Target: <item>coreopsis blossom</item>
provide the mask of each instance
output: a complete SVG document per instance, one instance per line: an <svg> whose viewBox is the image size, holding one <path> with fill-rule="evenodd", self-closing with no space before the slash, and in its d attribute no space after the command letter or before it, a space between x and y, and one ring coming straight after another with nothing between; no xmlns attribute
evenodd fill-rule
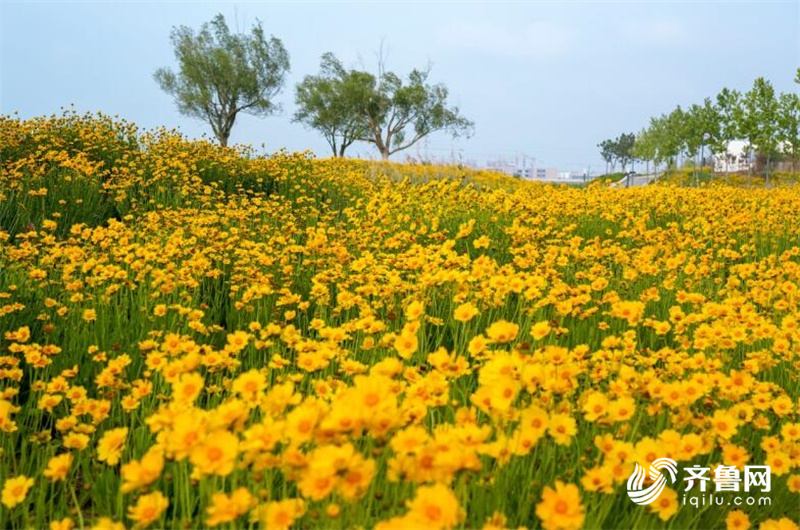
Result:
<svg viewBox="0 0 800 530"><path fill-rule="evenodd" d="M212 527L225 523L229 523L248 512L254 505L256 500L247 488L241 487L229 495L222 493L216 493L212 495L211 504L206 510L208 516L205 521L207 525Z"/></svg>
<svg viewBox="0 0 800 530"><path fill-rule="evenodd" d="M162 447L154 446L149 449L139 461L132 461L122 465L120 473L123 481L121 488L121 493L127 493L146 486L152 483L161 475L164 465L164 456Z"/></svg>
<svg viewBox="0 0 800 530"><path fill-rule="evenodd" d="M7 478L3 485L0 501L6 508L11 509L23 502L29 490L34 485L34 479L22 475L14 477Z"/></svg>
<svg viewBox="0 0 800 530"><path fill-rule="evenodd" d="M453 318L460 322L467 322L480 313L478 309L473 303L467 302L460 305L454 309Z"/></svg>
<svg viewBox="0 0 800 530"><path fill-rule="evenodd" d="M749 516L743 510L733 510L725 517L726 530L749 530L751 524Z"/></svg>
<svg viewBox="0 0 800 530"><path fill-rule="evenodd" d="M94 521L91 527L91 530L125 530L125 526L123 523L114 521L111 517L101 517Z"/></svg>
<svg viewBox="0 0 800 530"><path fill-rule="evenodd" d="M535 324L531 327L530 332L531 336L536 340L540 340L544 338L550 334L552 330L549 322L545 321L540 321Z"/></svg>
<svg viewBox="0 0 800 530"><path fill-rule="evenodd" d="M239 440L237 436L226 430L207 433L190 452L189 458L196 471L202 475L209 475L228 476L233 470L238 454Z"/></svg>
<svg viewBox="0 0 800 530"><path fill-rule="evenodd" d="M70 517L66 517L60 520L55 520L50 522L49 527L50 530L71 530L75 527L75 523Z"/></svg>
<svg viewBox="0 0 800 530"><path fill-rule="evenodd" d="M159 520L169 505L169 500L160 491L156 491L139 497L135 505L129 507L128 514L129 519L135 522L137 528L143 528Z"/></svg>
<svg viewBox="0 0 800 530"><path fill-rule="evenodd" d="M557 413L550 416L548 424L548 431L558 445L569 445L577 432L577 425L575 420L571 415L565 414Z"/></svg>
<svg viewBox="0 0 800 530"><path fill-rule="evenodd" d="M556 481L553 487L548 486L544 488L541 501L535 508L536 515L540 519L545 530L577 530L583 527L585 515L578 488L573 484L566 484L561 481Z"/></svg>
<svg viewBox="0 0 800 530"><path fill-rule="evenodd" d="M410 321L418 320L425 313L425 307L423 303L418 300L413 301L406 307L405 312L406 319Z"/></svg>
<svg viewBox="0 0 800 530"><path fill-rule="evenodd" d="M409 512L407 516L409 521L413 521L416 527L434 529L445 529L454 527L462 520L463 514L457 498L450 488L441 484L436 484L432 486L422 486L418 488L413 499L408 504Z"/></svg>
<svg viewBox="0 0 800 530"><path fill-rule="evenodd" d="M97 445L97 450L98 460L112 466L118 464L123 450L128 433L128 427L113 429L105 432Z"/></svg>
<svg viewBox="0 0 800 530"><path fill-rule="evenodd" d="M404 359L410 359L413 354L417 351L419 343L416 333L406 331L402 331L397 337L394 342L394 346L397 351L399 356Z"/></svg>
<svg viewBox="0 0 800 530"><path fill-rule="evenodd" d="M74 457L72 453L64 453L53 457L49 460L43 475L51 481L56 482L61 480L65 480L72 464Z"/></svg>
<svg viewBox="0 0 800 530"><path fill-rule="evenodd" d="M494 343L505 343L513 341L517 336L520 327L517 324L503 320L499 320L490 325L486 330L486 334L490 341Z"/></svg>
<svg viewBox="0 0 800 530"><path fill-rule="evenodd" d="M186 405L193 403L198 398L204 387L205 383L204 377L198 372L183 373L172 383L172 398L177 402Z"/></svg>
<svg viewBox="0 0 800 530"><path fill-rule="evenodd" d="M649 506L650 510L658 515L659 518L663 521L667 521L678 511L679 507L678 495L676 491L668 487L665 487L658 496Z"/></svg>

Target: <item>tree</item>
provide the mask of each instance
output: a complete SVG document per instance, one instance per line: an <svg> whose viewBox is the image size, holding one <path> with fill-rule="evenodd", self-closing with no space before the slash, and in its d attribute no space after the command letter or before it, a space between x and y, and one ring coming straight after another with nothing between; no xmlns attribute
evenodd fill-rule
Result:
<svg viewBox="0 0 800 530"><path fill-rule="evenodd" d="M609 172L609 164L613 173L616 161L614 150L614 140L608 139L598 144L601 152L601 156L606 163L606 174L610 173Z"/></svg>
<svg viewBox="0 0 800 530"><path fill-rule="evenodd" d="M794 173L796 169L796 163L800 155L800 96L796 93L783 93L779 96L777 121L778 127L778 138L783 148L783 152L791 158L792 164L792 172ZM800 76L800 69L797 74Z"/></svg>
<svg viewBox="0 0 800 530"><path fill-rule="evenodd" d="M659 153L658 138L659 131L655 125L656 120L651 120L651 127L644 129L636 136L633 152L634 158L646 162L646 174L650 173L649 165L651 160L654 162L654 171L657 172L657 166L656 162Z"/></svg>
<svg viewBox="0 0 800 530"><path fill-rule="evenodd" d="M724 157L725 169L726 178L728 171L728 166L732 162L729 147L730 143L740 137L739 124L739 118L742 114L741 105L741 94L737 91L724 88L716 97L716 115L718 119L718 135L712 139L711 146L716 156Z"/></svg>
<svg viewBox="0 0 800 530"><path fill-rule="evenodd" d="M669 166L678 166L678 159L685 148L685 144L686 114L679 104L670 114L665 117L664 134L662 143L665 159L669 161Z"/></svg>
<svg viewBox="0 0 800 530"><path fill-rule="evenodd" d="M748 138L751 148L755 147L766 159L765 183L769 185L769 169L772 158L777 152L778 142L778 125L777 121L778 109L778 104L772 84L760 76L755 80L752 88L744 95L743 102L744 113L741 128L742 133Z"/></svg>
<svg viewBox="0 0 800 530"><path fill-rule="evenodd" d="M415 69L409 74L405 83L393 72L384 72L381 64L380 73L375 87L362 102L365 134L359 139L375 145L384 159L397 152L409 148L423 138L437 131L448 131L454 138L463 135L470 136L474 128L474 123L461 116L457 107L452 107L447 104L448 90L444 84L431 85L427 82L430 69L420 70Z"/></svg>
<svg viewBox="0 0 800 530"><path fill-rule="evenodd" d="M161 88L175 98L180 113L208 122L221 145L226 147L234 123L239 112L260 116L270 115L280 108L273 100L283 87L285 76L289 69L289 57L281 41L274 37L266 38L260 21L253 27L250 34L231 34L223 16L219 14L209 23L204 23L198 34L186 26L175 27L170 35L179 68L177 73L165 68L158 69L154 74L154 78Z"/></svg>
<svg viewBox="0 0 800 530"><path fill-rule="evenodd" d="M631 133L622 133L614 142L613 150L615 158L619 161L622 172L625 172L626 166L634 159L634 149L636 138L635 134Z"/></svg>
<svg viewBox="0 0 800 530"><path fill-rule="evenodd" d="M320 74L313 76L306 76L296 89L296 103L298 107L293 119L322 133L332 150L334 156L344 156L346 149L355 141L366 135L362 110L363 105L375 88L375 78L371 74L345 69L337 58L332 53L325 53L321 60Z"/></svg>

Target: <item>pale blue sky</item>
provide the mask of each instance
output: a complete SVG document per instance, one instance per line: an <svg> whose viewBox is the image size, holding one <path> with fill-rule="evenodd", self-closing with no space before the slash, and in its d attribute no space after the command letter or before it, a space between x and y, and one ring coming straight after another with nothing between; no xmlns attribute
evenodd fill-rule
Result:
<svg viewBox="0 0 800 530"><path fill-rule="evenodd" d="M792 79L800 61L800 0L777 2L510 2L506 3L430 2L16 2L1 0L0 114L18 112L24 117L55 113L63 106L118 115L147 128L166 124L194 137L211 131L205 123L179 115L170 97L159 90L151 75L158 66L176 66L168 34L174 25L198 27L219 12L247 27L258 17L267 32L281 38L290 55L292 70L278 99L284 110L280 115L265 118L239 117L231 141L266 145L266 151L311 149L327 157L327 145L320 136L289 120L294 110L294 86L307 74L316 73L322 53L332 51L347 65L374 70L381 40L386 44L388 68L400 74L432 62L431 80L448 84L452 100L477 126L472 139L455 141L438 133L427 141L428 154L449 158L451 154L480 161L501 156L513 159L515 152L537 158L537 164L567 170L602 167L596 144L603 139L645 127L650 117L715 95L723 86L746 91L758 75L768 78L778 91L798 90ZM376 156L371 144L352 146L350 155Z"/></svg>

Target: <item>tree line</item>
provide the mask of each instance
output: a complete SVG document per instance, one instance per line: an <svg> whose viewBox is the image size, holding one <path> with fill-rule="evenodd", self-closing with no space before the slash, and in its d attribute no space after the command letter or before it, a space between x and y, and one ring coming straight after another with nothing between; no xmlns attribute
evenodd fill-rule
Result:
<svg viewBox="0 0 800 530"><path fill-rule="evenodd" d="M443 84L429 83L430 67L412 70L404 79L385 69L381 59L378 74L347 68L330 52L322 56L319 74L306 76L295 90L296 111L292 120L320 133L330 146L333 156L344 156L346 149L356 141L372 143L384 159L413 145L431 133L444 130L454 137L472 134L475 124L462 116L458 108L448 103L448 88ZM268 117L281 109L274 99L283 89L290 66L289 55L280 39L265 35L261 22L257 21L249 33L232 33L223 15L219 14L197 32L186 26L175 27L170 35L179 69L158 68L153 77L163 90L173 96L181 114L207 121L221 146L226 146L239 113Z"/></svg>
<svg viewBox="0 0 800 530"><path fill-rule="evenodd" d="M703 157L703 150L707 148L717 157L723 157L726 170L731 161L728 147L733 140L744 140L749 159L757 152L764 160L767 180L772 163L782 157L791 158L793 167L800 155L800 96L795 92L777 94L769 81L761 77L755 79L752 88L744 93L724 87L714 98L705 98L702 104L694 104L685 109L679 106L669 113L650 119L649 125L637 134L629 133L601 142L598 146L603 158L613 171L618 162L624 171L628 161L637 160L653 164L655 172L662 163L669 167L676 167L681 159L697 161L697 156ZM794 82L800 84L800 68L798 68Z"/></svg>

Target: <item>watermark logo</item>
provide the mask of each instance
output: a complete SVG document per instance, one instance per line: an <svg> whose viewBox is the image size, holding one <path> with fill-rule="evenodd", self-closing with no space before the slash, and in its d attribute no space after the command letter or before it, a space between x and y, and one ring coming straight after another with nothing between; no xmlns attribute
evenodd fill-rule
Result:
<svg viewBox="0 0 800 530"><path fill-rule="evenodd" d="M736 466L727 466L720 464L715 470L697 465L683 468L684 474L689 475L682 479L686 484L683 494L683 504L689 504L695 507L710 505L721 505L725 504L739 506L744 503L748 505L771 505L771 500L767 497L739 496L725 497L726 492L740 493L760 490L761 494L771 492L771 476L770 467L765 465L744 466L744 474ZM660 458L651 463L649 471L636 462L634 470L627 482L627 492L632 501L640 505L646 505L655 501L663 491L669 481L670 486L678 481L678 469L677 462L669 458ZM722 493L722 496L713 494L708 486L714 483L714 493ZM648 477L648 471L651 484L645 488L644 484Z"/></svg>
<svg viewBox="0 0 800 530"><path fill-rule="evenodd" d="M654 482L648 487L644 489L643 484L646 477L646 473L643 467L636 463L635 468L627 483L627 491L629 496L633 502L642 505L650 504L660 495L667 483L667 478L661 471L665 471L668 473L672 483L676 482L678 473L677 462L669 458L661 458L656 460L650 465L649 472L650 479Z"/></svg>

